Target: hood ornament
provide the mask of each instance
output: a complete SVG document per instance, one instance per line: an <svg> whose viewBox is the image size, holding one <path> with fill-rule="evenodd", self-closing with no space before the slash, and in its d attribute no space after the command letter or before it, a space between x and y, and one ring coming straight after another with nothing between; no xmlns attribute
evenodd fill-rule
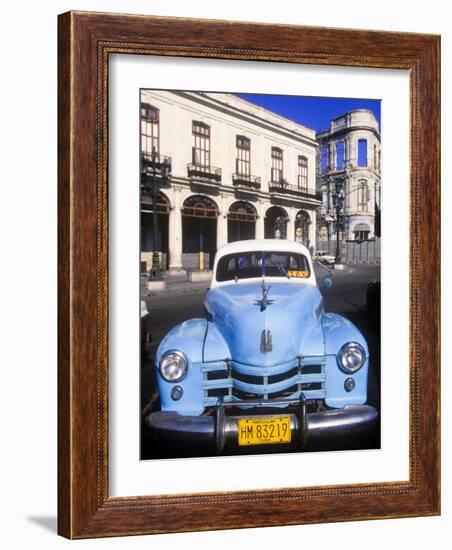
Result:
<svg viewBox="0 0 452 550"><path fill-rule="evenodd" d="M267 287L265 286L265 282L263 279L261 285L262 295L262 299L258 300L255 301L255 305L259 305L260 307L260 312L264 311L267 307L269 305L273 304L275 300L272 300L268 299L268 294L271 288L271 284Z"/></svg>

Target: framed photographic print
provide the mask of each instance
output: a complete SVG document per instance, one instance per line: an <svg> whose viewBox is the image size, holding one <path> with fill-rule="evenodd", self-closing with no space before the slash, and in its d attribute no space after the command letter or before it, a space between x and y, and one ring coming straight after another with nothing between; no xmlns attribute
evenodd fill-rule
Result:
<svg viewBox="0 0 452 550"><path fill-rule="evenodd" d="M318 450L379 447L379 335L378 286L380 282L380 101L374 100L141 89L140 93L141 175L141 236L143 340L148 329L153 341L143 352L141 389L143 424L141 435L141 459ZM305 118L317 124L317 132L294 121ZM290 120L277 112L289 112Z"/></svg>
<svg viewBox="0 0 452 550"><path fill-rule="evenodd" d="M439 514L439 37L428 35L72 12L59 17L59 534L72 538L293 524Z"/></svg>

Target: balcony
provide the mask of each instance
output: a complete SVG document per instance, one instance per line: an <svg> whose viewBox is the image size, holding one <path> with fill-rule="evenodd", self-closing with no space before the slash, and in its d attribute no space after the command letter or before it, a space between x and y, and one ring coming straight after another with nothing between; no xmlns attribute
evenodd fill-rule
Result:
<svg viewBox="0 0 452 550"><path fill-rule="evenodd" d="M272 181L269 182L269 192L272 194L285 194L299 197L312 199L320 201L322 200L322 194L313 188L300 188L300 187L288 184L286 181L283 180L278 182Z"/></svg>
<svg viewBox="0 0 452 550"><path fill-rule="evenodd" d="M143 152L141 155L141 170L142 176L154 178L158 178L161 177L166 179L171 176L171 157L164 156L156 153L149 153Z"/></svg>
<svg viewBox="0 0 452 550"><path fill-rule="evenodd" d="M255 192L259 191L261 187L261 178L253 175L245 174L234 173L232 176L233 185L236 189L241 190Z"/></svg>
<svg viewBox="0 0 452 550"><path fill-rule="evenodd" d="M188 178L195 180L199 180L203 182L215 184L220 184L221 182L222 172L221 168L191 163L187 165Z"/></svg>

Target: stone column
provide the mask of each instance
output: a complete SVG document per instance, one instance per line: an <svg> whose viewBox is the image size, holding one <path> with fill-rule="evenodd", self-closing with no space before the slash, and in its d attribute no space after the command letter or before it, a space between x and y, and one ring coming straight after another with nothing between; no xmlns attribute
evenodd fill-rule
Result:
<svg viewBox="0 0 452 550"><path fill-rule="evenodd" d="M182 221L180 199L180 188L174 188L174 207L170 210L169 219L169 233L168 237L169 245L169 269L173 271L178 271L182 270Z"/></svg>
<svg viewBox="0 0 452 550"><path fill-rule="evenodd" d="M316 240L317 236L316 234L317 232L316 227L317 229L316 210L314 209L311 211L309 211L310 218L311 222L309 226L309 235L310 247L312 246L315 251L316 247Z"/></svg>
<svg viewBox="0 0 452 550"><path fill-rule="evenodd" d="M331 241L335 241L336 237L335 232L335 225L333 221L329 221L328 224L328 240Z"/></svg>
<svg viewBox="0 0 452 550"><path fill-rule="evenodd" d="M227 216L220 211L217 221L217 250L226 244L227 244Z"/></svg>
<svg viewBox="0 0 452 550"><path fill-rule="evenodd" d="M256 239L264 239L265 235L265 224L264 207L262 203L263 202L259 202L258 212L258 216L256 221L255 236Z"/></svg>
<svg viewBox="0 0 452 550"><path fill-rule="evenodd" d="M227 226L228 222L227 217L227 213L223 205L222 209L219 211L217 221L217 250L226 244L227 244L228 240L227 232L228 228Z"/></svg>
<svg viewBox="0 0 452 550"><path fill-rule="evenodd" d="M352 134L348 138L349 142L349 146L350 154L349 152L350 158L350 162L353 166L357 166L357 145L356 140Z"/></svg>
<svg viewBox="0 0 452 550"><path fill-rule="evenodd" d="M290 241L294 241L295 239L295 216L296 216L295 212L293 208L291 208L288 213L288 220L286 228L286 239Z"/></svg>
<svg viewBox="0 0 452 550"><path fill-rule="evenodd" d="M334 145L332 141L329 141L328 144L328 154L329 152L328 159L328 164L329 170L333 170L335 169L334 152Z"/></svg>

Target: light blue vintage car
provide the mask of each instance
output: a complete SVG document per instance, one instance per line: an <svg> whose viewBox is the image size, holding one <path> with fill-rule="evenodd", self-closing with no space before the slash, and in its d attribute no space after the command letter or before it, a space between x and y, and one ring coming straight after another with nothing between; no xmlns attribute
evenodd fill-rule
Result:
<svg viewBox="0 0 452 550"><path fill-rule="evenodd" d="M344 438L373 428L378 415L376 409L366 404L369 358L367 343L357 328L348 320L337 314L325 313L323 299L317 283L310 254L306 247L295 242L268 239L241 241L226 245L217 252L211 284L205 300L206 317L188 320L173 328L161 342L155 358L157 382L160 396L161 410L151 413L146 420L147 426L162 436L188 444L195 442L213 442L220 454L226 446L249 447L268 444L289 445L302 449L312 440L334 437ZM320 286L332 286L328 271L323 268L326 273Z"/></svg>

